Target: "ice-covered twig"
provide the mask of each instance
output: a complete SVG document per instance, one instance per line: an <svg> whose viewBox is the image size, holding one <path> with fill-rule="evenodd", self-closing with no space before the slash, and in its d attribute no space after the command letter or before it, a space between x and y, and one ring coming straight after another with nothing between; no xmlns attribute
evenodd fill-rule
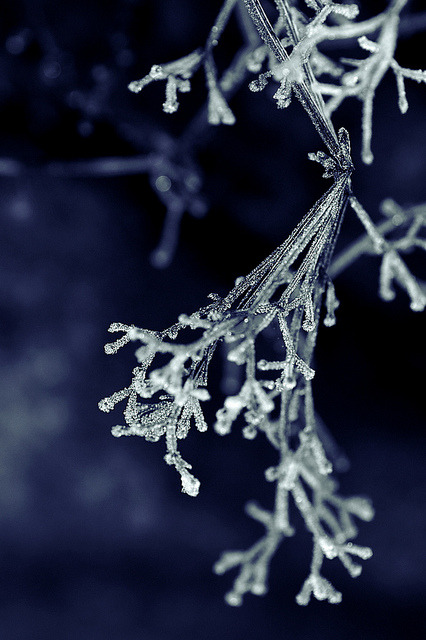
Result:
<svg viewBox="0 0 426 640"><path fill-rule="evenodd" d="M406 251L416 247L426 250L426 242L416 235L425 225L424 209L417 209L413 222L408 227L407 234L403 237L394 241L386 240L384 236L374 224L366 211L355 196L351 196L349 201L365 229L374 253L382 257L380 272L380 283L379 292L382 299L387 301L395 299L395 292L393 288L394 282L406 291L410 299L410 308L414 311L423 311L426 306L426 297L423 289L409 270L400 255L400 251ZM385 205L385 209L395 218L399 221L403 210L395 204L388 200Z"/></svg>
<svg viewBox="0 0 426 640"><path fill-rule="evenodd" d="M132 81L129 86L130 91L137 93L153 81L166 80L166 100L163 105L163 110L167 113L173 113L178 110L179 103L177 97L177 92L187 92L191 90L190 80L199 67L204 65L208 90L208 120L210 124L232 124L236 121L223 94L213 58L213 50L217 45L231 14L238 0L225 0L216 20L210 31L204 46L175 61L160 65L153 65L149 73L140 80Z"/></svg>
<svg viewBox="0 0 426 640"><path fill-rule="evenodd" d="M316 159L327 166L333 184L302 219L288 239L247 276L238 279L230 292L224 298L211 293L211 303L190 315L181 315L175 325L162 332L148 331L125 325L113 324L109 330L124 332L120 338L106 347L107 353L113 353L130 341L139 341L141 345L136 353L139 364L128 387L101 401L100 408L108 412L120 401L127 400L124 414L126 425L113 427L113 435L140 435L150 442L165 438L166 450L165 461L180 473L183 491L192 496L197 495L200 482L190 471L191 465L183 459L177 441L186 437L193 421L200 432L207 428L201 403L208 400L208 374L210 362L220 341L228 344L227 359L244 371L239 391L227 396L216 414L215 430L222 435L228 434L237 421L242 422L244 438L251 439L262 433L279 454L278 465L266 471L266 480L276 482L275 508L270 513L250 503L248 513L266 527L265 536L248 551L226 553L216 566L218 573L239 566L239 574L226 600L233 605L240 604L245 593L264 594L267 589L269 562L283 539L295 532L290 522L290 498L300 512L313 539L315 557L339 558L352 576L359 575L360 568L351 559L351 554L367 558L371 552L348 541L356 535L353 515L368 519L373 514L360 499L345 500L336 494L337 485L329 478L332 468L317 428L310 380L314 377L312 360L324 296L327 310L326 324L332 324L337 303L327 272L342 217L350 191L351 160L349 140L346 131L339 133L339 150L334 160L319 155ZM281 343L284 358L275 361L262 358L262 342L257 339L265 330L273 330ZM320 577L316 559L308 581L314 595L320 599L326 582ZM196 339L178 341L181 332L196 331ZM306 585L298 599L304 605L309 596Z"/></svg>
<svg viewBox="0 0 426 640"><path fill-rule="evenodd" d="M245 594L263 595L267 592L270 561L285 538L295 534L295 529L291 526L289 518L289 501L291 500L302 515L305 523L313 538L313 554L310 573L295 600L301 605L307 605L312 594L316 599L337 603L341 601L341 594L320 573L324 559L338 558L353 578L361 574L361 566L353 561L351 556L367 559L372 555L371 548L354 545L351 541L357 533L354 517L367 521L373 517L373 510L369 501L362 498L343 498L336 494L336 485L329 475L331 468L313 424L310 385L305 383L305 407L302 418L305 427L299 432L299 446L293 450L289 449L287 437L278 438L277 446L281 455L279 464L266 470L265 474L267 481L276 483L275 504L272 513L253 503L247 503L246 512L265 527L265 535L248 550L225 552L214 566L215 573L221 574L237 567L238 573L232 589L225 597L227 602L234 606L241 605ZM293 393L290 389L282 389L283 396Z"/></svg>

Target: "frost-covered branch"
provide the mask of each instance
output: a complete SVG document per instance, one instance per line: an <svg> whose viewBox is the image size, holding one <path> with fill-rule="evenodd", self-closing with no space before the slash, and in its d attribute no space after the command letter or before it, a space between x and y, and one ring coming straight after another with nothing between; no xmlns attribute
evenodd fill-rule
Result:
<svg viewBox="0 0 426 640"><path fill-rule="evenodd" d="M166 99L163 105L164 112L174 113L179 107L178 94L188 92L194 75L200 68L204 69L208 93L206 106L177 140L163 144L156 154L149 172L152 186L167 209L161 239L152 256L152 263L158 267L168 266L173 258L178 240L180 222L186 210L195 217L201 217L208 207L200 193L201 177L193 159L194 151L205 123L231 125L235 123L235 116L229 105L229 99L250 72L259 76L248 85L254 91L261 91L272 78L279 85L273 96L279 108L288 107L293 93L299 99L333 158L337 157L339 148L331 117L339 105L348 97L358 97L363 103L363 158L365 162L372 162L371 146L373 101L376 89L387 70L391 69L396 76L400 110L404 114L408 107L404 83L406 78L423 83L426 72L402 68L394 58L401 12L407 0L393 1L387 10L372 19L356 22L358 7L354 4L311 2L306 5L316 13L313 18L306 15L300 7L291 5L287 0L275 0L278 17L273 25L266 15L260 0L226 0L202 47L173 62L152 66L149 74L129 85L131 91L138 92L154 81L166 81ZM220 75L214 60L214 50L218 45L231 15L235 11L245 44L236 54L227 70ZM319 50L322 44L351 39L370 54L365 60L343 59L337 62ZM325 83L320 79L326 74L334 81ZM345 71L345 65L355 66L355 70ZM328 25L330 18L335 18L338 24ZM370 38L378 33L376 42Z"/></svg>
<svg viewBox="0 0 426 640"><path fill-rule="evenodd" d="M316 310L320 304L330 257L330 246L334 245L336 233L347 201L348 176L344 173L305 216L287 240L246 277L237 279L234 288L224 297L213 296L213 302L190 316L181 316L177 324L163 332L144 331L118 324L111 325L110 331L124 331L124 337L106 347L107 353L113 353L130 340L140 340L144 346L135 353L141 365L135 370L133 381L128 388L102 401L100 407L106 411L111 410L119 400L129 397L125 414L128 427L115 431L115 435L132 434L160 438L174 424L178 432L182 432L181 421L187 424L187 416L191 417L194 393L206 386L209 363L219 340L236 345L228 352L228 359L240 365L245 364L249 373L255 369L254 345L258 335L274 322L278 325L287 356L278 380L278 387L299 373L309 380L315 373L297 352L298 336L302 327L307 332L315 330ZM251 374L238 396L227 399L220 414L221 433L228 430L244 406L253 405L255 418L249 425L262 425L261 417L273 410L273 404L259 382ZM162 419L153 423L151 413L137 404L137 397L152 398L159 393L166 393L165 397L155 404L155 419ZM187 344L175 344L176 337L185 328L202 331L202 337ZM169 354L169 362L146 377L154 359L157 354ZM297 313L301 326L289 330L287 317ZM301 255L303 259L294 271L293 266ZM198 400L208 399L204 393Z"/></svg>
<svg viewBox="0 0 426 640"><path fill-rule="evenodd" d="M130 83L128 88L135 93L139 93L142 89L153 81L166 80L166 100L163 105L163 110L167 113L173 113L177 111L179 104L177 97L178 91L184 93L191 90L190 80L196 71L203 65L205 72L208 90L208 119L210 124L234 124L235 118L224 97L213 57L213 50L217 45L231 14L238 0L225 0L216 20L210 31L204 46L177 60L163 65L153 65L149 73L141 79Z"/></svg>
<svg viewBox="0 0 426 640"><path fill-rule="evenodd" d="M276 483L275 507L271 513L249 503L247 512L265 526L265 535L247 552L227 552L215 566L217 574L239 566L239 574L227 599L229 604L238 605L247 591L261 596L266 591L270 560L285 537L295 533L290 521L289 504L291 500L300 512L313 539L313 559L310 573L296 601L306 605L312 593L316 598L338 603L341 596L320 573L323 559L339 558L352 576L359 575L361 568L351 560L352 555L367 559L371 554L370 548L354 546L350 541L357 533L353 520L354 515L369 520L373 511L366 501L357 498L343 499L337 493L337 484L328 477L332 470L317 424L310 382L315 374L311 363L323 306L327 309L324 322L328 327L335 322L334 311L338 305L328 271L339 227L350 193L351 160L347 132L339 132L339 151L336 161L324 154L315 154L315 159L323 165L334 183L302 219L288 239L247 276L238 279L227 296L210 295L212 302L189 316L181 315L175 325L160 333L118 324L111 325L110 331L124 333L119 339L106 346L106 353L113 353L132 340L141 344L136 353L139 364L128 387L101 401L100 408L107 412L126 399L124 414L126 425L113 427L114 436L137 435L149 441L157 441L164 437L166 448L165 461L179 472L183 492L193 496L198 494L200 482L191 472L192 466L181 455L177 442L187 436L192 422L201 433L207 428L201 404L209 400L208 383L209 365L219 343L228 344L227 359L243 370L243 381L237 393L227 396L216 414L215 431L221 435L227 435L238 421L243 423L242 435L251 440L261 433L278 453L278 465L266 471L266 480ZM267 329L274 332L281 341L282 359L274 361L263 358L259 336ZM197 333L196 339L184 338L188 331Z"/></svg>
<svg viewBox="0 0 426 640"><path fill-rule="evenodd" d="M330 117L347 97L357 97L363 103L362 114L362 160L369 165L373 160L373 154L371 148L373 113L373 104L376 91L385 74L390 68L396 76L398 96L398 105L402 115L408 110L408 103L405 90L405 78L420 82L426 82L426 72L421 70L412 70L401 67L394 58L399 33L400 13L407 3L407 0L398 0L391 3L390 7L377 18L359 25L353 24L353 28L325 27L318 28L316 34L310 33L311 39L307 38L304 48L316 46L325 40L348 36L357 38L360 48L369 54L365 59L351 59L343 58L340 62L355 68L341 74L339 83L330 84L318 83L315 88L324 96L329 96L326 105L326 112ZM367 34L372 34L377 31L379 32L377 39L367 38Z"/></svg>
<svg viewBox="0 0 426 640"><path fill-rule="evenodd" d="M394 0L387 10L374 18L359 22L352 21L358 16L358 7L352 4L318 3L314 2L309 5L317 11L315 17L309 20L299 8L291 7L286 0L275 0L287 39L281 39L266 17L260 0L244 0L264 41L275 56L275 61L269 60L269 68L261 73L257 81L251 83L252 90L257 91L265 87L269 78L273 78L281 84L274 96L279 107L286 107L290 102L292 89L299 98L329 149L333 153L333 141L323 132L328 129L333 138L333 132L330 117L347 97L356 97L363 103L362 116L362 133L363 137L362 158L367 165L374 161L371 149L373 105L376 90L388 70L392 70L396 78L399 108L402 114L409 108L405 90L405 78L420 82L426 82L426 71L402 68L394 58L398 37L401 12L407 4L407 0ZM368 52L368 58L354 59L343 58L337 63L319 50L322 44L349 39L355 40L361 49ZM340 16L343 20L340 24L331 26L325 23L331 15ZM335 82L324 83L320 80L321 75L329 75ZM352 71L345 71L344 65L355 67ZM293 48L289 54L286 48L289 44ZM328 97L325 105L322 97ZM376 40L370 39L377 33Z"/></svg>
<svg viewBox="0 0 426 640"><path fill-rule="evenodd" d="M416 208L411 224L406 225L406 235L392 241L386 239L374 224L366 211L355 197L351 195L350 204L365 228L374 252L382 257L380 272L380 285L379 292L382 299L387 301L395 299L394 283L396 283L407 292L410 299L410 308L414 311L424 311L426 304L426 296L422 287L411 273L399 253L406 252L415 248L426 250L426 241L417 234L426 227L425 208L421 207ZM402 216L407 217L398 205L389 200L384 203L384 211L399 223Z"/></svg>
<svg viewBox="0 0 426 640"><path fill-rule="evenodd" d="M400 110L406 111L405 78L424 82L424 72L401 68L394 58L401 12L408 0L394 0L385 11L373 19L357 22L358 6L319 0L291 3L287 0L275 0L277 18L274 24L268 16L261 0L225 0L203 47L173 62L153 66L147 76L129 86L135 93L157 79L166 81L165 111L172 114L178 107L178 93L190 91L190 82L197 69L204 69L208 93L205 120L211 124L233 124L236 120L227 99L249 72L257 75L249 86L252 91L262 91L272 79L279 84L273 96L279 108L286 108L295 94L327 148L308 156L322 166L324 178L332 179L332 184L300 221L287 239L247 275L238 278L227 295L210 294L211 303L189 315L180 315L176 323L162 332L113 323L109 331L123 334L104 349L112 354L129 342L138 342L137 363L129 386L100 401L99 407L108 413L124 399L124 424L113 427L114 436L137 435L151 442L165 441L165 462L177 469L183 492L196 497L201 484L179 450L192 425L201 433L207 429L202 403L209 401L209 367L219 344L225 344L227 363L240 368L240 383L228 391L215 415L214 431L223 436L240 424L244 438L265 437L277 454L277 464L265 471L266 480L275 483L275 502L270 510L249 502L246 513L263 525L265 533L249 550L226 552L214 567L218 574L235 568L239 571L226 601L239 606L245 594L263 595L267 590L269 562L284 539L295 534L291 511L297 509L312 537L312 559L310 572L295 600L305 606L311 597L337 604L342 596L322 574L324 559L339 559L352 577L360 575L361 567L353 558L369 559L372 550L352 543L357 533L354 519L371 520L374 511L366 499L340 497L337 484L331 477L333 462L325 430L315 412L311 380L315 377L313 358L319 325L333 326L338 304L332 278L364 251L381 256L380 295L391 300L395 282L408 292L413 310L424 310L426 300L422 289L399 255L416 248L426 249L424 207L405 211L387 200L382 210L391 218L377 226L352 192L351 176L353 169L348 132L343 128L336 134L331 116L346 97L357 96L363 103L363 160L372 161L371 144L373 97L385 73L391 68L396 77ZM224 74L218 72L213 53L235 8L245 44ZM348 202L363 225L367 235L332 262L337 237ZM352 39L369 55L364 60L334 60L319 49L325 42ZM176 190L169 177L173 164L154 183L163 194L169 211L183 212L184 195L174 200ZM273 334L279 346L279 356L272 360L259 336ZM189 156L195 127L190 127L181 138L181 157ZM319 82L323 74L332 78L329 84ZM395 228L405 232L394 238L392 232ZM356 69L346 72L347 64Z"/></svg>

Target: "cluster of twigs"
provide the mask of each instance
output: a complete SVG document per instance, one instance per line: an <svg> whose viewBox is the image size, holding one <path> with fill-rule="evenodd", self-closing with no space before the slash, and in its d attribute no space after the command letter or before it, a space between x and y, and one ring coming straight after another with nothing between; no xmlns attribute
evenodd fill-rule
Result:
<svg viewBox="0 0 426 640"><path fill-rule="evenodd" d="M233 124L235 118L226 99L249 71L258 73L250 88L258 92L272 79L279 84L274 97L279 108L286 107L294 94L308 115L327 150L310 154L310 158L322 165L324 178L332 178L332 184L301 220L289 237L249 274L238 279L228 295L211 294L211 303L192 314L180 316L177 323L163 331L150 331L115 323L109 329L124 335L105 349L111 354L130 341L141 342L136 354L139 363L128 387L101 401L100 408L108 412L120 401L127 399L125 413L126 426L114 426L113 435L139 435L151 442L166 438L165 461L179 472L184 493L197 496L200 483L178 449L178 441L186 437L193 421L200 432L207 429L201 404L209 399L207 371L219 343L227 343L227 359L241 367L245 375L238 393L227 396L216 415L215 430L227 435L236 421L243 422L243 436L253 440L260 432L277 452L277 465L266 470L266 480L275 483L275 504L270 511L249 502L246 512L266 528L263 537L247 551L226 552L215 566L217 574L238 567L240 571L227 598L229 604L238 605L247 591L259 595L266 593L269 563L283 539L294 534L288 506L292 500L313 537L313 552L310 572L296 599L299 604L307 604L311 596L336 603L342 596L320 573L324 559L338 558L354 578L362 569L351 557L368 558L372 550L352 543L357 531L353 517L370 520L374 513L367 499L339 497L314 409L312 391L312 359L320 323L332 326L338 304L331 278L366 251L381 256L380 295L391 300L395 281L408 292L412 310L421 311L426 305L424 289L407 268L400 254L413 248L426 248L421 234L425 224L424 206L405 211L389 201L383 207L389 219L377 228L352 191L351 176L354 169L347 130L336 132L330 117L342 100L355 95L363 101L363 160L370 163L372 108L375 89L388 68L396 74L401 112L406 108L403 78L425 81L425 72L402 69L394 59L399 17L406 0L395 0L379 17L356 23L357 5L339 4L323 0L306 0L307 11L284 0L275 0L278 16L276 24L271 23L260 0L226 0L203 48L167 65L154 65L148 75L129 86L136 93L153 81L166 80L165 112L174 112L178 107L178 92L189 92L191 79L197 68L204 67L208 91L207 117L211 124ZM220 79L214 63L213 52L233 10L237 10L246 35L246 45ZM366 236L332 262L332 258L343 215L349 204L365 228ZM317 49L322 42L338 38L355 38L370 55L366 60L334 62ZM281 340L283 359L273 361L264 358L259 336L267 329ZM179 342L178 337L187 330L196 332L196 339ZM335 82L327 85L317 79L327 73ZM398 228L406 231L395 240L388 235ZM156 186L168 193L172 182ZM345 71L347 63L356 67L357 73ZM335 20L332 26L325 23L331 17ZM366 38L377 33L375 41Z"/></svg>

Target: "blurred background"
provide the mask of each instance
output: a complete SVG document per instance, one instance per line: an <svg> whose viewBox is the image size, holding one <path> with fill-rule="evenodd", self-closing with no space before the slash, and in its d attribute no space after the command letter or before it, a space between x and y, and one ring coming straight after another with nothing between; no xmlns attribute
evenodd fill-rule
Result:
<svg viewBox="0 0 426 640"><path fill-rule="evenodd" d="M98 400L127 385L135 362L132 345L109 357L103 351L111 321L160 330L203 305L210 291L222 294L281 242L325 189L320 169L306 157L322 145L299 104L278 112L269 92L251 94L246 81L230 102L237 119L236 126L208 128L205 123L203 75L194 78L192 94L181 94L178 114L163 114L164 83L154 83L137 96L127 91L127 83L148 73L152 64L177 59L203 44L221 2L186 0L2 0L0 11L0 637L4 640L164 640L230 638L395 639L422 636L425 579L424 542L425 527L424 428L425 338L424 315L412 313L403 291L392 304L377 299L379 259L363 258L335 281L341 303L335 328L323 328L318 343L314 392L318 412L352 464L339 478L343 495L370 495L377 511L374 522L360 526L359 544L372 546L374 554L355 581L340 566L326 565L325 574L344 594L341 606L315 602L302 609L293 600L308 572L312 543L296 513L292 514L299 534L284 544L272 565L270 592L265 598L247 597L244 607L233 609L222 602L234 575L214 576L210 568L223 550L248 548L263 532L244 514L244 503L253 497L268 508L273 498L262 472L276 460L261 438L249 443L238 431L222 439L212 431L191 434L182 450L203 484L197 500L181 494L177 474L163 463L163 443L151 444L136 438L113 439L109 429L122 420L120 410L106 416L97 409ZM374 165L365 168L360 161L360 102L348 102L336 113L336 124L350 130L357 168L353 182L358 198L377 221L380 201L389 196L404 205L426 202L426 87L406 81L410 108L404 117L398 112L395 79L388 74L376 95L373 139ZM159 269L165 256L158 252L168 196L185 181L191 211L183 214L179 241L171 266ZM397 61L414 69L425 68L424 32L415 33L424 13L405 23ZM219 66L229 63L239 37L233 22L218 51ZM349 211L343 225L339 249L360 235L363 229ZM420 277L426 278L423 255L412 254L407 261ZM382 10L386 2L369 2L362 18ZM156 179L169 171L177 173L171 184ZM422 2L412 3L411 12L422 11ZM181 139L186 140L188 153L181 155Z"/></svg>

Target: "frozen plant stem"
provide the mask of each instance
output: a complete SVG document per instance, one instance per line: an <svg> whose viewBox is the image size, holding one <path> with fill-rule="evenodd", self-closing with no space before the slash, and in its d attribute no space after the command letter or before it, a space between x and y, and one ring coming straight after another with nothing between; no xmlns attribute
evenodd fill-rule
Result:
<svg viewBox="0 0 426 640"><path fill-rule="evenodd" d="M317 131L326 145L332 156L337 156L339 150L336 133L333 126L319 105L317 100L304 79L300 83L293 85L294 92L311 119ZM260 36L267 46L273 53L279 63L288 62L289 56L275 32L259 0L243 0ZM286 18L290 21L290 14L288 10L286 12ZM280 4L286 6L287 3L283 0Z"/></svg>
<svg viewBox="0 0 426 640"><path fill-rule="evenodd" d="M425 243L417 240L417 233L424 225L424 220L419 220L419 223L409 229L407 236L408 242L398 241L392 243L388 242L372 222L368 214L356 198L351 196L350 203L364 227L373 247L373 251L382 257L379 295L385 300L392 300L396 297L393 287L393 281L397 282L407 293L410 299L410 308L414 311L424 311L426 304L426 296L422 288L405 264L399 253L399 249L408 250L416 245L425 250Z"/></svg>
<svg viewBox="0 0 426 640"><path fill-rule="evenodd" d="M337 604L342 596L322 574L324 560L339 559L352 577L358 577L362 568L353 558L368 559L372 549L352 543L357 533L355 517L368 522L374 513L367 499L340 497L337 483L331 476L334 460L325 431L315 412L312 387L314 350L320 324L333 326L338 304L332 278L364 252L373 252L381 258L380 295L385 300L393 299L395 282L407 292L412 310L421 311L426 305L423 288L408 269L399 254L417 248L426 250L426 241L421 234L426 226L425 206L405 210L389 200L381 207L389 219L377 227L352 191L351 176L354 169L348 132L343 128L336 132L330 116L345 97L356 96L363 101L363 159L370 163L373 95L386 70L391 69L396 75L401 112L406 108L404 77L424 82L424 72L402 69L394 59L400 13L407 0L395 0L381 15L357 24L358 6L318 0L306 0L307 15L303 3L274 0L279 18L273 27L260 0L225 1L203 47L166 65L154 65L148 75L129 86L136 93L155 80L166 80L166 100L162 108L169 114L178 108L177 93L190 91L190 80L197 69L204 69L208 93L206 114L210 125L233 124L236 120L227 100L244 79L247 70L258 75L249 87L260 92L272 78L280 84L274 96L279 108L288 107L293 93L306 111L327 150L309 154L309 158L322 166L324 178L333 180L331 185L299 222L289 237L245 277L239 277L227 295L210 294L210 303L190 315L182 314L173 326L158 332L115 323L108 330L122 335L104 348L110 355L131 341L140 343L136 352L138 363L129 386L100 401L99 407L108 412L125 399L124 424L113 427L114 436L139 435L152 443L164 439L166 451L164 461L178 472L183 493L196 497L201 483L192 472L192 465L182 457L179 445L194 424L200 433L207 429L202 406L211 397L208 388L209 366L219 344L225 343L227 361L240 369L242 383L227 394L216 414L214 428L219 435L228 435L236 423L241 424L243 437L251 440L261 434L276 451L277 463L265 471L265 480L275 484L275 500L271 511L249 501L246 512L264 527L264 534L249 550L226 552L215 565L216 574L237 568L237 577L225 600L232 605L240 605L246 593L266 594L270 561L285 538L294 535L293 511L298 511L312 537L312 559L310 571L295 600L305 606L311 597ZM237 9L245 44L221 78L212 55L233 10ZM347 71L316 48L325 41L356 38L359 46L370 54L366 60L342 62L356 66L356 73ZM355 212L367 234L333 262L334 249L347 204ZM169 208L175 203L178 218L183 212L186 194L170 192ZM179 140L188 155L200 119ZM264 353L269 334L280 345L276 361ZM157 184L167 192L171 182L166 173ZM334 78L336 83L326 85L317 79L324 73ZM332 15L338 25L325 24ZM406 233L391 237L395 228ZM366 39L378 32L377 41Z"/></svg>
<svg viewBox="0 0 426 640"><path fill-rule="evenodd" d="M373 101L375 92L385 73L390 68L396 77L399 109L405 114L408 107L404 84L406 79L425 82L426 75L423 71L402 68L394 58L401 11L406 4L405 0L391 3L388 9L374 18L360 22L353 22L359 13L356 4L318 3L306 3L312 8L316 8L317 14L309 21L295 3L290 4L287 0L274 0L279 17L274 27L270 22L259 0L231 0L224 3L203 47L176 61L162 65L154 65L147 76L130 84L129 88L136 93L153 81L166 81L166 100L162 106L166 113L173 113L179 108L178 93L190 91L192 77L200 67L204 69L208 93L207 105L174 143L162 147L163 161L153 162L149 172L153 188L167 209L160 244L152 255L152 263L158 267L167 267L172 260L178 240L180 223L185 210L198 218L206 211L206 204L200 194L201 178L194 169L194 153L206 130L206 125L235 124L235 117L229 104L229 100L248 74L259 72L267 59L269 68L248 86L254 91L261 91L272 77L280 85L274 96L279 108L288 107L293 94L297 96L335 161L338 154L337 136L330 117L346 98L355 97L362 101L363 161L369 164L373 158L371 148ZM236 14L244 44L237 53L226 71L221 76L215 64L214 52L233 12ZM317 49L324 44L340 41L349 42L369 53L366 59L342 59L338 64ZM334 16L338 26L330 26L325 23L330 16ZM163 185L163 175L167 180L168 188L157 188L158 178ZM320 77L325 74L332 77L334 82L324 83ZM347 72L342 63L356 68ZM373 37L378 33L377 41L366 38Z"/></svg>
<svg viewBox="0 0 426 640"><path fill-rule="evenodd" d="M224 341L231 345L227 358L245 369L245 380L237 394L226 398L222 408L217 411L215 430L225 436L241 414L244 420L243 435L250 440L262 432L279 454L278 467L266 471L267 480L276 482L275 510L271 513L250 505L247 512L266 526L265 536L249 551L225 554L214 570L221 573L232 567L240 566L240 572L227 599L230 604L239 604L247 591L260 595L266 592L269 562L284 537L294 533L289 518L290 497L301 514L314 539L315 559L308 581L316 598L338 602L338 592L319 574L323 558L339 558L352 575L359 575L360 567L352 562L350 554L368 558L372 551L348 542L356 533L353 516L369 519L373 513L367 502L357 499L345 499L337 496L335 483L329 478L332 468L317 432L310 380L315 376L311 364L319 323L323 297L329 285L327 272L344 210L350 194L351 166L347 134L342 130L339 134L339 165L328 158L320 157L330 171L334 171L334 183L299 223L288 239L246 277L238 279L233 289L223 298L212 294L213 303L189 316L181 316L177 324L162 332L149 332L121 325L112 325L110 331L124 331L123 337L107 346L107 353L113 353L130 340L139 340L142 346L136 351L140 366L135 369L131 386L100 402L100 408L108 412L120 401L127 398L126 417L127 426L113 427L114 436L137 435L154 442L165 436L167 452L165 459L180 474L183 491L193 496L198 493L199 481L191 472L191 465L183 459L178 449L178 440L187 436L193 418L199 431L206 429L200 403L210 398L207 389L209 364L219 342ZM282 340L284 360L274 361L262 359L257 337L270 326ZM202 334L190 343L179 344L175 342L179 333L188 328ZM168 363L148 373L157 355L169 354ZM151 405L139 404L138 397L155 400ZM326 304L334 310L333 298L327 295ZM304 485L309 486L313 499L309 498ZM329 505L340 513L337 520ZM306 594L297 600L306 605ZM344 173L338 167L343 164L348 168Z"/></svg>

